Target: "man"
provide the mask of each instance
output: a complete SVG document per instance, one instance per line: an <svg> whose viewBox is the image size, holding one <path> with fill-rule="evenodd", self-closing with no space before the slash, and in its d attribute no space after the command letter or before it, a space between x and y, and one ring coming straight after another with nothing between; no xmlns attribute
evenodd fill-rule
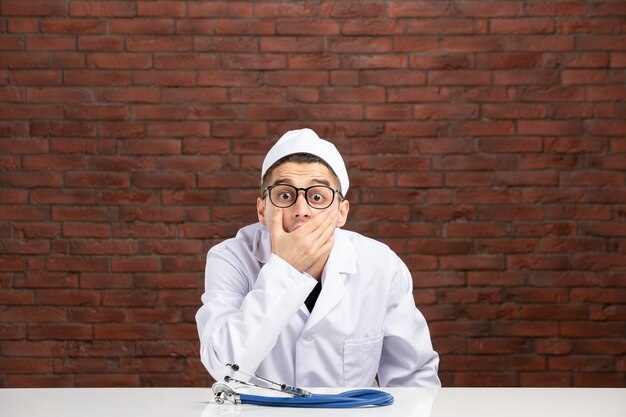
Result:
<svg viewBox="0 0 626 417"><path fill-rule="evenodd" d="M345 198L350 183L343 159L333 144L320 138L310 128L287 132L269 151L263 163L261 196L257 200L258 223L240 229L235 237L213 247L207 257L203 303L196 316L201 345L201 361L217 381L230 374L227 363L237 363L240 368L279 382L299 386L408 386L439 387L440 383L437 373L439 358L433 350L426 321L415 305L412 293L412 278L404 263L385 245L356 233L342 230L349 211L349 202Z"/></svg>

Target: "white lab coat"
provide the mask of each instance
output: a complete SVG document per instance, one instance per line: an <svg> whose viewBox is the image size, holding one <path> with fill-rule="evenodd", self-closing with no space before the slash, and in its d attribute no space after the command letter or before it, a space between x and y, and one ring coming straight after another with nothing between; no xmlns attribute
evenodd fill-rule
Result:
<svg viewBox="0 0 626 417"><path fill-rule="evenodd" d="M224 364L235 363L245 370L252 371L278 382L307 387L362 387L374 385L395 386L440 387L437 373L439 358L432 346L426 321L415 305L412 293L412 278L406 266L386 245L353 232L335 229L334 244L322 276L322 290L311 314L303 303L316 283L315 279L298 271L272 252L268 228L257 223L240 229L236 236L213 247L207 257L203 303L196 316L201 345L201 361L217 381L232 373Z"/></svg>

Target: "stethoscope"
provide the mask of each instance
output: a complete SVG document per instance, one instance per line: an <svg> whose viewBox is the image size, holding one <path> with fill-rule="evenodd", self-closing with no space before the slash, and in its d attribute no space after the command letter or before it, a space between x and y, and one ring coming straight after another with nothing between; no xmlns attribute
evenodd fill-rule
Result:
<svg viewBox="0 0 626 417"><path fill-rule="evenodd" d="M302 388L278 383L250 372L242 370L235 364L227 364L233 371L241 373L264 382L265 386L243 381L228 376L224 377L224 382L216 382L212 387L215 403L220 404L230 403L235 404L249 404L278 407L325 408L350 408L374 406L385 406L393 404L394 399L391 394L376 389L357 389L335 394L316 394ZM289 397L283 397L267 396L239 393L227 383L236 383L247 386L266 389L290 395Z"/></svg>

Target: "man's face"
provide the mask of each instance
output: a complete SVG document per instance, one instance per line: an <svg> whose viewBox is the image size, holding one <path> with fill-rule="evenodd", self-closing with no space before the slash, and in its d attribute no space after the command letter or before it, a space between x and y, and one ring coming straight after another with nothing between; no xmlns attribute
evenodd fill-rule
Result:
<svg viewBox="0 0 626 417"><path fill-rule="evenodd" d="M267 184L272 185L279 183L292 185L298 188L305 188L315 185L327 185L334 189L340 189L339 185L329 169L321 163L303 163L287 162L275 167ZM339 196L336 192L334 202L326 209L316 209L309 206L303 192L299 190L299 196L294 205L283 209L283 229L289 233L295 230L302 225L318 215L327 215L336 216L337 220L336 227L341 227L345 224L350 205L347 200L339 201ZM259 221L267 227L272 220L277 209L270 201L268 194L263 198L257 198L257 210Z"/></svg>

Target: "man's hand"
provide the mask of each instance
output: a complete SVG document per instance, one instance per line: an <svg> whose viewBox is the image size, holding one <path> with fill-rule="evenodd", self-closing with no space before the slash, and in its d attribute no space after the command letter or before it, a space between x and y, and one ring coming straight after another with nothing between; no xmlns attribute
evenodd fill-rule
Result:
<svg viewBox="0 0 626 417"><path fill-rule="evenodd" d="M283 229L283 209L277 209L270 225L270 232L272 248L272 252L290 264L300 272L306 272L319 280L333 244L333 234L337 220L337 213L333 210L328 210L318 215L295 230L289 233Z"/></svg>

